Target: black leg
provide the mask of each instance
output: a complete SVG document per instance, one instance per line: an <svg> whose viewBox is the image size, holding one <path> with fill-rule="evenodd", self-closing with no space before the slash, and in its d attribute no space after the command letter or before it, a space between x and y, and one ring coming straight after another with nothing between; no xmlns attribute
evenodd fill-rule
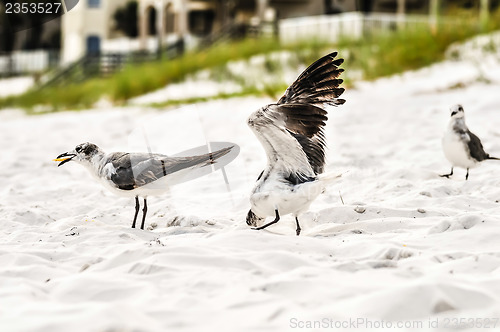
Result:
<svg viewBox="0 0 500 332"><path fill-rule="evenodd" d="M135 208L135 213L132 225L132 228L135 228L137 218L140 206L139 205L138 195L137 197L136 195L135 200L136 203Z"/></svg>
<svg viewBox="0 0 500 332"><path fill-rule="evenodd" d="M464 179L468 180L469 174L469 168L467 168L466 178Z"/></svg>
<svg viewBox="0 0 500 332"><path fill-rule="evenodd" d="M445 174L439 176L441 177L445 177L448 178L453 175L453 168L452 166L451 171L449 174Z"/></svg>
<svg viewBox="0 0 500 332"><path fill-rule="evenodd" d="M299 224L298 217L295 217L297 229L296 227L296 235L299 236L301 231L300 225Z"/></svg>
<svg viewBox="0 0 500 332"><path fill-rule="evenodd" d="M147 212L147 202L145 197L144 199L143 216L141 226L141 230L144 230L144 226Z"/></svg>
<svg viewBox="0 0 500 332"><path fill-rule="evenodd" d="M275 220L272 221L262 226L253 228L252 229L256 230L260 230L266 228L271 225L277 223L280 219L279 213L277 209L275 211L276 216Z"/></svg>

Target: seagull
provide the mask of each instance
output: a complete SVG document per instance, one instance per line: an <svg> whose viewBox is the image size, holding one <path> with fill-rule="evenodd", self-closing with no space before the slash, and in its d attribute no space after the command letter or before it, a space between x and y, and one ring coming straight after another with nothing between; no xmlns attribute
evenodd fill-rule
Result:
<svg viewBox="0 0 500 332"><path fill-rule="evenodd" d="M479 166L480 163L485 160L500 160L499 158L492 157L484 151L481 141L478 137L469 130L465 123L464 108L460 105L455 105L450 108L451 114L451 118L447 129L442 140L442 145L445 156L452 165L450 173L441 175L439 176L448 178L453 175L454 167L460 167L466 169L467 171L465 179L467 180L469 176L469 169Z"/></svg>
<svg viewBox="0 0 500 332"><path fill-rule="evenodd" d="M144 229L147 210L147 197L153 195L159 195L167 191L169 185L186 179L188 173L200 168L215 164L216 160L228 154L235 146L226 147L211 153L185 157L169 157L165 155L153 153L137 153L115 152L107 154L95 144L87 142L79 145L72 151L61 154L53 161L59 161L58 167L72 161L76 162L82 165L109 190L118 195L128 197L135 197L135 214L131 228L135 228L140 207L139 196L144 199L141 229Z"/></svg>
<svg viewBox="0 0 500 332"><path fill-rule="evenodd" d="M337 98L344 92L344 88L338 88L343 81L337 77L345 70L338 68L344 60L340 58L336 59L337 52L333 52L316 61L306 69L286 91L276 104L270 104L259 109L248 117L247 123L262 145L267 155L267 167L260 173L250 198L251 207L246 218L246 223L256 230L264 229L278 222L281 215L292 214L296 222L296 235L300 234L301 230L298 218L300 214L308 210L309 206L318 195L323 192L327 183L336 177L329 174L322 174L324 169L326 144L323 130L327 116L326 105L338 106L344 104L345 100ZM274 220L266 224L256 227L268 216L275 216Z"/></svg>

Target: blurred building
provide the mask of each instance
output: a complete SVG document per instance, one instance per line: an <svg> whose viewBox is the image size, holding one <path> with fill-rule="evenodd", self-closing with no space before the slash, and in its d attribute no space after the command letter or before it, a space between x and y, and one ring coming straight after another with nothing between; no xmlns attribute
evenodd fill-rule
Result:
<svg viewBox="0 0 500 332"><path fill-rule="evenodd" d="M356 22L375 20L378 13L425 14L452 7L477 8L486 2L492 10L500 5L500 0L479 1L475 0L64 0L65 7L68 12L61 17L44 17L37 14L5 14L4 2L0 1L0 74L8 74L39 71L58 65L60 53L62 64L75 62L87 54L101 54L111 56L129 54L133 51L146 51L150 54L169 45L193 47L200 44L207 45L222 39L245 35L279 34L282 40L292 40L305 33L315 36L324 33L334 39L340 32L348 30L358 36L371 25L364 24L362 29ZM400 24L401 17L379 16L380 25L392 27Z"/></svg>
<svg viewBox="0 0 500 332"><path fill-rule="evenodd" d="M139 28L142 48L147 48L147 37L159 35L160 40L173 34L184 37L188 36L201 37L225 31L232 27L258 27L264 22L274 22L280 18L325 14L325 1L321 0L139 0Z"/></svg>
<svg viewBox="0 0 500 332"><path fill-rule="evenodd" d="M74 62L87 53L99 53L102 49L102 41L114 38L114 23L112 18L115 11L120 7L125 5L130 0L80 0L76 6L69 12L62 16L62 63Z"/></svg>
<svg viewBox="0 0 500 332"><path fill-rule="evenodd" d="M428 14L432 3L439 1L443 7L456 2L444 0L80 0L71 0L79 2L74 9L62 16L62 63L73 62L88 53L111 52L124 53L137 50L145 50L154 51L160 47L171 44L180 39L195 43L204 38L214 40L220 35L236 30L245 33L276 33L279 20L302 17L351 12L374 13L378 12L395 13ZM134 17L128 24L136 28L138 37L128 36L117 29L114 15L118 9L126 6L132 1L136 3Z"/></svg>
<svg viewBox="0 0 500 332"><path fill-rule="evenodd" d="M429 5L432 0L363 0L357 0L347 1L337 0L336 3L342 2L345 3L350 2L356 7L355 10L366 13L376 12L377 13L394 13L398 12L402 13L423 14L429 12Z"/></svg>
<svg viewBox="0 0 500 332"><path fill-rule="evenodd" d="M253 31L267 27L282 19L357 11L362 12L403 12L407 11L423 13L428 10L430 0L300 0L139 0L139 31L142 49L147 48L148 40L151 36L159 36L159 41L171 35L201 37L226 31L231 28L238 27Z"/></svg>
<svg viewBox="0 0 500 332"><path fill-rule="evenodd" d="M180 38L195 39L222 32L234 27L257 28L264 22L276 22L276 19L302 16L319 15L327 13L327 1L321 0L137 0L137 21L129 24L137 24L140 39L134 40L127 38L116 29L113 16L117 9L125 6L130 0L80 0L73 10L62 17L62 59L64 63L73 62L88 53L107 52L124 52L141 49L151 51L157 48L159 42L163 45L171 43Z"/></svg>

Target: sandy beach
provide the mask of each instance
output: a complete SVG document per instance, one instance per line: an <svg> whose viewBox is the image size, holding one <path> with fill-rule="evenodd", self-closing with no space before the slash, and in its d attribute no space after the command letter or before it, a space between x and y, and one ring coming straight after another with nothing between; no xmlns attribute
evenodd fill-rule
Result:
<svg viewBox="0 0 500 332"><path fill-rule="evenodd" d="M0 308L0 331L95 332L204 331L280 331L379 330L383 328L402 331L446 331L459 327L472 331L491 331L500 328L500 162L488 161L470 172L469 180L465 182L465 170L457 169L451 179L438 177L451 169L441 150L441 139L449 118L449 107L458 103L464 105L468 127L481 138L486 151L500 158L500 61L497 54L478 63L468 60L446 61L427 68L371 82L364 82L345 92L346 105L330 109L326 132L328 147L328 170L343 176L311 205L310 211L301 217L302 234L296 237L293 217L286 216L276 225L262 231L251 230L245 223L250 189L266 162L264 151L244 121L250 113L273 99L250 97L207 102L164 111L135 106L29 116L18 110L0 110ZM146 139L155 152L173 154L214 140L238 143L242 153L226 168L230 189L219 172L172 187L166 195L148 198L149 212L145 231L130 228L134 210L134 199L118 197L107 191L81 166L71 162L59 168L51 159L83 142L93 142L106 151L147 151Z"/></svg>

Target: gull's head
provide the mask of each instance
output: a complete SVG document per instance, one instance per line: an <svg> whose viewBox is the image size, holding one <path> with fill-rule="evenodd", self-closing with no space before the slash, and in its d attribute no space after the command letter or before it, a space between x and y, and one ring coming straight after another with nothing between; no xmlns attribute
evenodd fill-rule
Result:
<svg viewBox="0 0 500 332"><path fill-rule="evenodd" d="M66 163L70 161L75 161L81 163L90 163L93 157L99 153L100 151L99 147L94 144L86 142L88 143L84 143L77 145L73 151L72 151L61 154L54 160L60 162L58 166L61 166Z"/></svg>
<svg viewBox="0 0 500 332"><path fill-rule="evenodd" d="M264 218L259 217L251 210L250 209L247 215L246 220L247 225L251 226L256 227L260 221L264 220Z"/></svg>
<svg viewBox="0 0 500 332"><path fill-rule="evenodd" d="M464 118L464 109L462 105L458 104L456 105L455 105L450 108L450 114L452 119Z"/></svg>

